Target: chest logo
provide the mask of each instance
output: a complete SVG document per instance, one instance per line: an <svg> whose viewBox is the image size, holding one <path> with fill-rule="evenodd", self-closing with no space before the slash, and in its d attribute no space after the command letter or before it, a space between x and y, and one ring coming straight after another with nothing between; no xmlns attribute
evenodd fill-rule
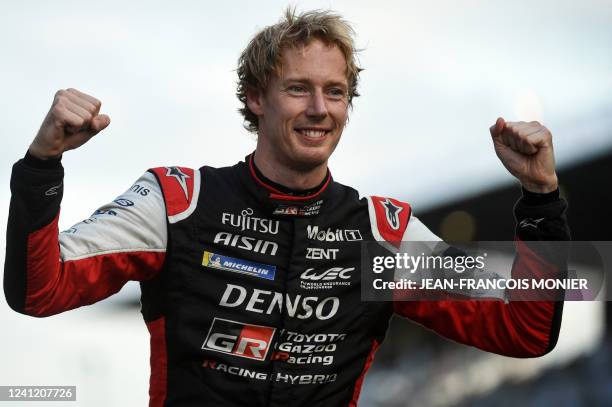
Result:
<svg viewBox="0 0 612 407"><path fill-rule="evenodd" d="M203 255L202 264L203 266L227 271L250 275L256 277L270 280L274 280L276 270L275 266L265 264L257 263L222 255L207 251L204 251Z"/></svg>
<svg viewBox="0 0 612 407"><path fill-rule="evenodd" d="M278 249L278 244L275 242L259 239L253 237L225 232L218 232L215 236L213 243L220 243L226 246L235 247L245 250L263 254L270 254L271 256L275 256Z"/></svg>
<svg viewBox="0 0 612 407"><path fill-rule="evenodd" d="M267 353L271 346L273 337L276 329L272 327L248 324L219 318L215 317L202 347L203 349L261 361L265 360Z"/></svg>
<svg viewBox="0 0 612 407"><path fill-rule="evenodd" d="M350 280L351 276L350 273L354 271L354 267L347 268L339 267L333 267L323 271L317 271L313 268L306 269L300 276L300 287L303 289L330 289L336 286L350 286L351 284Z"/></svg>

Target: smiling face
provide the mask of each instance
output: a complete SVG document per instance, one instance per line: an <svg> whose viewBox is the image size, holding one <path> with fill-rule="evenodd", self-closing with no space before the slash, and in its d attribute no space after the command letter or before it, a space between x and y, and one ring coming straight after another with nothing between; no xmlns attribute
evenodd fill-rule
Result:
<svg viewBox="0 0 612 407"><path fill-rule="evenodd" d="M308 172L327 167L327 161L337 145L348 117L349 99L348 95L347 66L344 55L336 45L330 46L315 38L307 46L285 49L282 53L280 74L272 77L265 91L257 93L252 91L247 98L248 107L258 117L259 127L256 155L258 161L282 166L293 171Z"/></svg>

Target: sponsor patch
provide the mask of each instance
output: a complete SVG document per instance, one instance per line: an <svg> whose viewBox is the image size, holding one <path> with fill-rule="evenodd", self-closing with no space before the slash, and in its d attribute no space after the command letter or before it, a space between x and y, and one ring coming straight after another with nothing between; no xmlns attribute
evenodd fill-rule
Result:
<svg viewBox="0 0 612 407"><path fill-rule="evenodd" d="M304 217L313 216L319 214L321 207L323 203L323 200L318 200L318 201L305 205L300 206L298 205L286 205L282 204L277 206L272 214L276 215L303 216Z"/></svg>
<svg viewBox="0 0 612 407"><path fill-rule="evenodd" d="M275 256L278 249L278 244L275 242L253 238L253 237L225 232L218 232L215 236L213 243L220 243L226 246L237 247L245 250L263 254L268 254Z"/></svg>
<svg viewBox="0 0 612 407"><path fill-rule="evenodd" d="M355 241L359 241L363 240L361 234L359 230L347 229L334 229L328 228L324 230L315 225L307 225L307 235L309 239L314 240L332 242Z"/></svg>
<svg viewBox="0 0 612 407"><path fill-rule="evenodd" d="M228 354L251 359L261 360L265 360L272 343L272 341L276 328L264 326L247 324L215 317L205 340L202 346L202 349Z"/></svg>
<svg viewBox="0 0 612 407"><path fill-rule="evenodd" d="M309 268L302 273L300 277L300 287L303 289L330 289L336 286L351 286L350 277L351 279L350 273L354 271L354 267L347 268L337 267L333 267L323 271L317 271L313 268Z"/></svg>
<svg viewBox="0 0 612 407"><path fill-rule="evenodd" d="M123 207L127 207L134 206L134 202L130 200L123 198L118 198L113 201L113 202Z"/></svg>
<svg viewBox="0 0 612 407"><path fill-rule="evenodd" d="M204 250L202 264L204 266L232 272L236 272L270 280L274 280L276 270L276 266L252 262L244 260L221 255Z"/></svg>

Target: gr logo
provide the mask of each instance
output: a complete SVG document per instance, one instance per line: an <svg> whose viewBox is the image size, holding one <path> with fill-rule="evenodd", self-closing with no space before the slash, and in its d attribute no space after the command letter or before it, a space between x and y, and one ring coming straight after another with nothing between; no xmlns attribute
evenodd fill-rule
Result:
<svg viewBox="0 0 612 407"><path fill-rule="evenodd" d="M271 346L272 341L276 328L264 326L246 324L234 321L218 318L215 317L202 347L202 349L258 360L265 360L267 353Z"/></svg>

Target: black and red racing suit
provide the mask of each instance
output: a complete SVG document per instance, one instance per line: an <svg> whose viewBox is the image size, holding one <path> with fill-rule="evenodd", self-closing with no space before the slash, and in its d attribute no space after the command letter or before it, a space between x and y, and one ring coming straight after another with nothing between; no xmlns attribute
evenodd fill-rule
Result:
<svg viewBox="0 0 612 407"><path fill-rule="evenodd" d="M360 243L378 239L381 253L386 253L385 241L439 241L412 213L410 205L394 199L377 197L360 198L355 190L334 181L329 174L318 188L306 194L293 194L265 179L253 165L252 155L232 167L191 169L182 167L166 167L149 170L118 198L95 211L91 217L58 234L58 221L63 188L63 169L59 160L40 161L28 155L13 166L4 284L5 295L13 310L40 318L96 302L116 293L129 280L141 281L142 313L150 334L151 354L150 406L356 406L364 377L383 338L393 313L413 320L448 338L489 351L516 357L531 357L545 354L557 343L563 302L548 301L506 302L499 300L362 302ZM570 238L565 217L566 203L554 193L543 196L524 196L515 207L516 220L539 219L516 228L518 240L561 240ZM545 265L536 256L517 254L514 268L531 271Z"/></svg>

